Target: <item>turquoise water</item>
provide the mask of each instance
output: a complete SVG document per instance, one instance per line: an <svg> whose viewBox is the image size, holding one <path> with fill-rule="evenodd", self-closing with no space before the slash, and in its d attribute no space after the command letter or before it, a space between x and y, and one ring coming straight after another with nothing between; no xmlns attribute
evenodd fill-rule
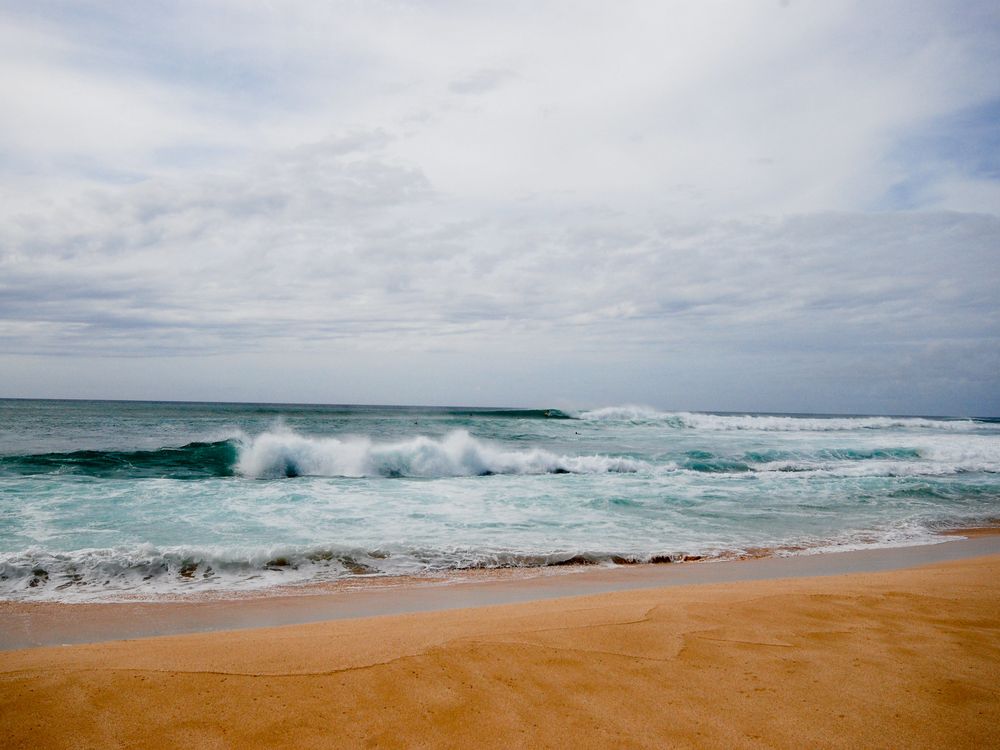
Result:
<svg viewBox="0 0 1000 750"><path fill-rule="evenodd" d="M240 591L372 575L441 574L468 568L548 565L585 560L605 564L681 558L686 555L725 556L762 548L811 552L940 541L939 530L1000 518L1000 424L997 420L683 413L623 406L580 412L389 407L0 400L0 598L66 600Z"/></svg>

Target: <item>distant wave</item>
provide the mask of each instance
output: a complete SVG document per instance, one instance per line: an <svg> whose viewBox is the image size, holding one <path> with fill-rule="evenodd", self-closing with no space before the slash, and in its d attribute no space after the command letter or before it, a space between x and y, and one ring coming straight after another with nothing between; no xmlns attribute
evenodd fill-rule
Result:
<svg viewBox="0 0 1000 750"><path fill-rule="evenodd" d="M649 407L630 405L612 406L580 412L575 415L578 420L597 422L665 423L678 428L687 427L682 418L682 413L666 412L661 412Z"/></svg>
<svg viewBox="0 0 1000 750"><path fill-rule="evenodd" d="M548 409L497 409L477 408L463 409L451 407L441 411L449 416L487 417L492 418L531 419L573 419L571 415L561 410L552 408Z"/></svg>
<svg viewBox="0 0 1000 750"><path fill-rule="evenodd" d="M561 456L542 449L522 450L506 450L475 438L465 431L454 431L439 439L421 436L398 442L377 443L365 438L346 439L309 437L286 431L262 433L241 446L235 471L244 476L258 478L306 476L379 477L421 477L425 478L501 474L589 473L634 472L649 468L647 463L633 459L598 455L582 456Z"/></svg>
<svg viewBox="0 0 1000 750"><path fill-rule="evenodd" d="M971 419L937 419L918 417L881 417L875 416L841 417L758 415L732 415L686 412L662 412L649 407L627 405L607 407L581 412L576 417L581 420L596 422L613 422L639 424L659 424L680 429L696 429L718 431L743 430L772 431L808 431L817 432L894 429L924 429L964 431L978 429L1000 430L1000 424Z"/></svg>

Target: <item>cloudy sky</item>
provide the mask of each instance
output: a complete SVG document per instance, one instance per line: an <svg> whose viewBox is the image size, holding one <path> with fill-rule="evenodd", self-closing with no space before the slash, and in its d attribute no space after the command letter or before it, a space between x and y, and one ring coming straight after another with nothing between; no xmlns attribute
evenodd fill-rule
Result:
<svg viewBox="0 0 1000 750"><path fill-rule="evenodd" d="M600 2L347 1L343 2L0 2L0 396L566 406L642 403L662 408L1000 415L1000 7L994 2L787 0Z"/></svg>

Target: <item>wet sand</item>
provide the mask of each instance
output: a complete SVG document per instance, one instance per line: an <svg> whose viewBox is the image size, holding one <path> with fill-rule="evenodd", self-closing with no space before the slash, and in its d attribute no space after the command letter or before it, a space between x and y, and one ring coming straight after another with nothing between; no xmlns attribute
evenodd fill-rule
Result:
<svg viewBox="0 0 1000 750"><path fill-rule="evenodd" d="M662 586L509 604L61 647L0 652L0 733L6 747L782 747L996 747L1000 739L1000 554L986 554L911 568L791 578L763 575L756 580ZM934 546L982 553L996 536ZM833 555L821 555L810 563L836 572ZM677 571L716 568L716 564L677 566ZM538 580L572 581L578 575Z"/></svg>

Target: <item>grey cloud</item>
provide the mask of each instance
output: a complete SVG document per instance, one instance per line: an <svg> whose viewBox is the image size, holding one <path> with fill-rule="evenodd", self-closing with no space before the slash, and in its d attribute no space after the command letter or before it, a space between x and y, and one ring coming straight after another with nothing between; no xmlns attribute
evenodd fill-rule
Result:
<svg viewBox="0 0 1000 750"><path fill-rule="evenodd" d="M474 95L486 93L496 89L518 76L511 70L484 68L476 71L460 79L453 81L449 86L449 90L453 93L464 95Z"/></svg>
<svg viewBox="0 0 1000 750"><path fill-rule="evenodd" d="M196 184L143 184L100 196L104 222L83 233L73 215L52 216L44 242L4 224L0 266L4 271L0 309L12 332L28 321L50 326L45 337L6 334L7 351L61 350L100 353L114 339L114 350L155 353L182 340L184 351L244 350L278 339L295 340L307 348L327 339L393 339L396 345L425 346L442 337L525 336L583 349L618 348L719 347L738 350L841 349L852 341L926 343L970 335L997 337L999 218L946 213L885 214L824 214L777 220L745 220L679 225L640 221L629 215L565 208L550 213L499 206L472 220L435 195L418 170L384 161L379 153L319 144L246 175L212 177ZM91 216L90 195L76 210Z"/></svg>
<svg viewBox="0 0 1000 750"><path fill-rule="evenodd" d="M990 143L997 91L994 12L978 6L967 15L925 2L883 5L861 14L850 4L741 6L724 36L709 8L667 24L669 6L583 4L571 29L557 6L470 6L461 13L461 30L501 32L440 38L456 29L454 8L412 8L413 23L385 33L390 6L312 7L289 16L254 7L164 12L164 25L147 31L163 47L150 57L138 41L102 54L117 36L104 25L135 16L109 11L82 30L61 15L3 14L0 87L20 116L0 123L14 166L0 171L0 382L45 383L45 355L99 369L103 357L129 357L131 372L159 373L167 360L199 364L213 378L245 378L244 393L270 356L292 371L346 373L364 386L386 367L403 374L381 380L403 386L410 371L441 387L440 401L462 399L454 373L460 370L536 392L495 390L494 398L525 403L573 383L577 396L707 408L792 408L787 393L804 409L921 409L939 394L957 409L1000 403L996 359L1000 337L999 183L982 161L957 158L949 142L978 153ZM208 74L216 50L245 93ZM155 66L180 53L191 63L181 76ZM970 386L962 398L949 395L948 373ZM971 112L974 128L956 129L953 112ZM209 362L255 362L223 372ZM885 204L922 210L865 213Z"/></svg>

